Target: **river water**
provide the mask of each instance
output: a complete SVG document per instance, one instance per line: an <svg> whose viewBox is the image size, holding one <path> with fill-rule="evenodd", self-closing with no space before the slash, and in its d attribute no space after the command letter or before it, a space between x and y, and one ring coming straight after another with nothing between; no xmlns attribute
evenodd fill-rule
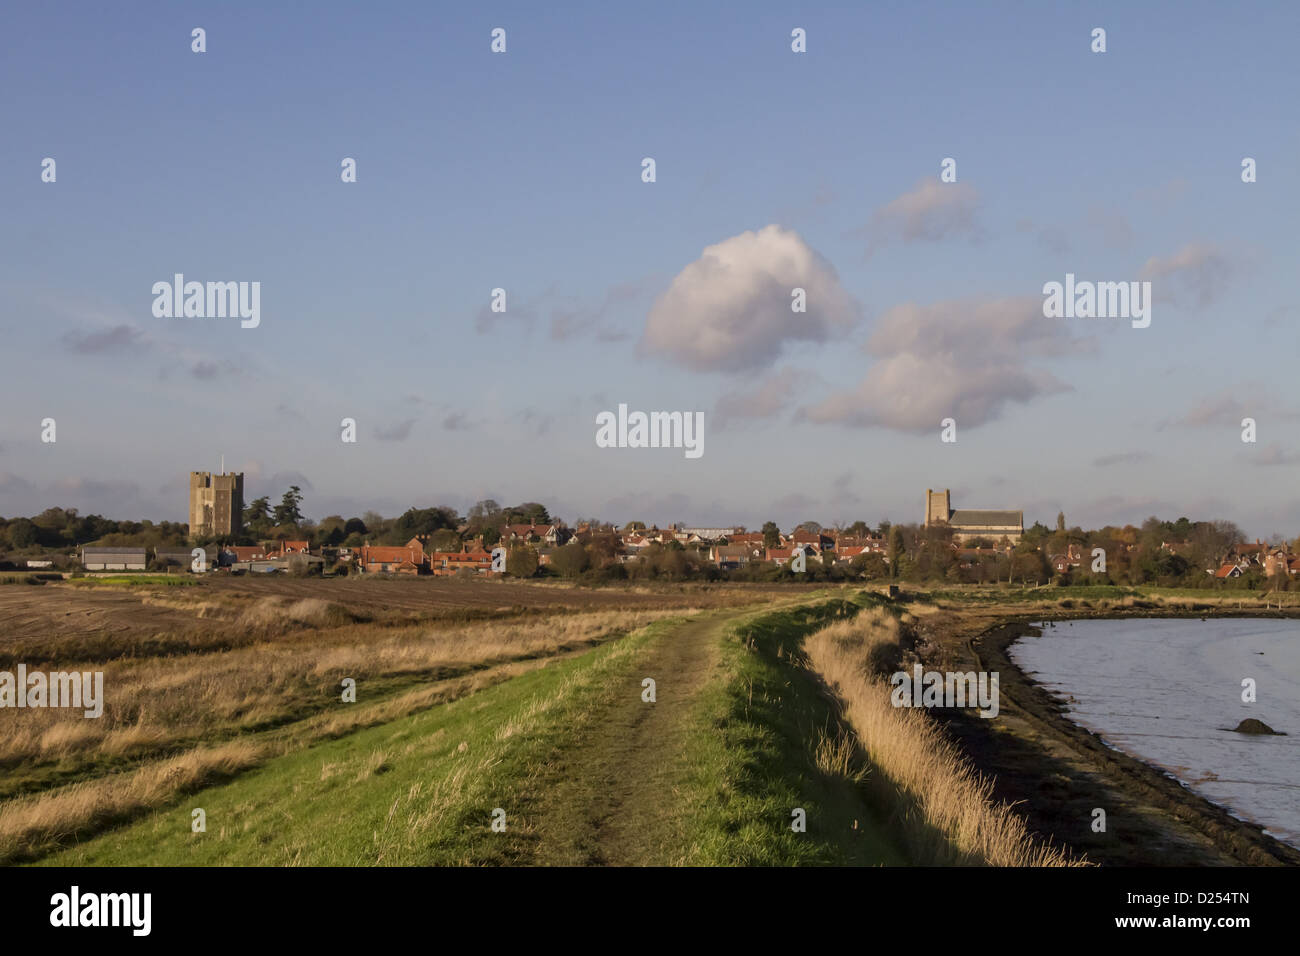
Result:
<svg viewBox="0 0 1300 956"><path fill-rule="evenodd" d="M1170 773L1200 795L1261 826L1278 839L1300 848L1300 621L1261 619L1181 619L1066 620L1045 626L1041 637L1021 637L1010 647L1011 658L1026 673L1067 703L1069 717L1113 746ZM1240 721L1252 717L1289 736L1258 736L1231 732ZM1243 679L1255 681L1256 702L1242 702Z"/></svg>

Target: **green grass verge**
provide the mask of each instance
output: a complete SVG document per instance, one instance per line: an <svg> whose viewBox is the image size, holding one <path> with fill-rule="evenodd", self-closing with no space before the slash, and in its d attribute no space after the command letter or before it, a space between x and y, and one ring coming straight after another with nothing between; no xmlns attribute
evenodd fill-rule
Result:
<svg viewBox="0 0 1300 956"><path fill-rule="evenodd" d="M690 820L687 863L704 865L901 864L907 862L891 837L883 813L868 804L864 789L852 776L868 770L857 755L853 767L830 771L817 761L817 741L841 734L839 721L815 676L803 665L802 637L836 618L857 613L861 603L875 603L875 595L866 595L852 603L838 599L766 614L734 627L723 648L723 666L728 678L704 693L683 744L694 771L685 782L686 803L696 808ZM792 827L795 807L806 811L806 832L798 833Z"/></svg>
<svg viewBox="0 0 1300 956"><path fill-rule="evenodd" d="M65 583L75 586L112 586L123 587L146 586L156 587L181 586L191 586L200 583L200 578L188 576L188 571L170 574L162 573L130 575L94 576L67 579Z"/></svg>
<svg viewBox="0 0 1300 956"><path fill-rule="evenodd" d="M224 786L208 788L138 822L43 859L40 865L394 865L497 864L519 862L512 851L518 844L489 829L494 808L505 809L507 831L522 824L512 793L532 777L555 747L564 745L571 723L582 718L586 703L670 622L660 622L580 656L554 663L451 703L278 758ZM205 810L208 832L191 833L192 809Z"/></svg>

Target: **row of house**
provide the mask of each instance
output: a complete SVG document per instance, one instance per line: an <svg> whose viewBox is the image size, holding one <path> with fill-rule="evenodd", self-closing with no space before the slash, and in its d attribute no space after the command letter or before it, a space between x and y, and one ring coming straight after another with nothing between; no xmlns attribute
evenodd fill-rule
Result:
<svg viewBox="0 0 1300 956"><path fill-rule="evenodd" d="M1300 555L1293 555L1286 545L1268 545L1257 539L1254 543L1242 543L1233 547L1215 569L1208 569L1207 573L1211 574L1217 579L1222 580L1240 577L1252 571L1257 571L1268 577L1283 575L1290 577L1300 574Z"/></svg>

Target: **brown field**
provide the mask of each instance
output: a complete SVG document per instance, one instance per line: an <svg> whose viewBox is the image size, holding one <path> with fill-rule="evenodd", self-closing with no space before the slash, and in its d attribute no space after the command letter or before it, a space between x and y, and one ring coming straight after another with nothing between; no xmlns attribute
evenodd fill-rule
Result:
<svg viewBox="0 0 1300 956"><path fill-rule="evenodd" d="M293 614L283 612L298 601L319 600L335 606L336 623L370 623L385 626L441 621L467 621L598 610L660 610L738 606L759 600L768 589L728 585L676 585L589 589L505 580L440 578L296 579L278 575L229 577L221 574L187 587L97 584L95 578L36 586L0 587L0 669L22 662L30 666L105 661L126 656L181 654L232 649L266 637L266 631L293 627ZM774 586L771 594L789 593Z"/></svg>

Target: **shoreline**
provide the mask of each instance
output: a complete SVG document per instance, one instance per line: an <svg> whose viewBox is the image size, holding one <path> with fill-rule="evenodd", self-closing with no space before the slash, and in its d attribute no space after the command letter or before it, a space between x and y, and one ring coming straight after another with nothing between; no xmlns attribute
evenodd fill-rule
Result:
<svg viewBox="0 0 1300 956"><path fill-rule="evenodd" d="M1030 614L1002 613L995 622L970 621L982 615L955 610L929 635L927 664L936 666L935 654L953 664L965 660L980 670L1000 673L1001 713L1008 725L998 728L970 713L945 711L939 718L977 768L994 779L998 797L1013 802L1043 839L1072 848L1100 865L1148 866L1153 865L1300 865L1300 850L1265 833L1263 826L1240 818L1192 790L1165 770L1116 748L1071 719L1065 704L1018 668L1007 651L1017 639L1033 632L1035 621L1124 618L1298 618L1294 613L1238 609L1176 613L1169 609L1071 610L1056 608ZM1108 833L1094 833L1091 828L1093 808L1106 809ZM983 623L974 633L963 634L962 624ZM922 618L920 631L924 636L929 622Z"/></svg>

